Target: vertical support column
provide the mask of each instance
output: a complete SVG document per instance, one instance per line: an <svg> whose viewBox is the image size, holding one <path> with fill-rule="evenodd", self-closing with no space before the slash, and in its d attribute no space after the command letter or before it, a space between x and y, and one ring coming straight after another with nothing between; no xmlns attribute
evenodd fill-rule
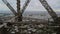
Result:
<svg viewBox="0 0 60 34"><path fill-rule="evenodd" d="M18 22L22 21L22 14L20 10L20 0L17 0L17 11L18 15L17 13L18 17Z"/></svg>

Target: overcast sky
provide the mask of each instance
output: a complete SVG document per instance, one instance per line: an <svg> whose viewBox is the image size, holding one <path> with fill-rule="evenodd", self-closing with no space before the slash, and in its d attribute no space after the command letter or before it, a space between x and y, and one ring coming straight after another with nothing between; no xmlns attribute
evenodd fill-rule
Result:
<svg viewBox="0 0 60 34"><path fill-rule="evenodd" d="M44 7L43 7L39 1L40 0L31 0L31 3L30 1L28 8L27 6L26 11L46 11ZM60 0L46 0L53 9L55 11L60 11ZM3 0L0 0L0 11L10 11L7 7L2 1ZM7 0L13 7L16 11L16 0ZM21 5L23 8L24 3L26 0L21 0Z"/></svg>

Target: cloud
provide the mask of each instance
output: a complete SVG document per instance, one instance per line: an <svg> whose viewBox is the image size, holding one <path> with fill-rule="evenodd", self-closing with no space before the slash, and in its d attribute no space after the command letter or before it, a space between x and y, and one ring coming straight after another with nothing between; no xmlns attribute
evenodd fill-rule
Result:
<svg viewBox="0 0 60 34"><path fill-rule="evenodd" d="M33 11L47 11L45 9L39 1L40 0L31 0L30 4L29 5L26 10ZM58 11L59 11L60 7L60 3L59 5L60 1L60 0L46 0L50 6L51 6L53 10ZM23 1L24 0L22 0L22 1Z"/></svg>
<svg viewBox="0 0 60 34"><path fill-rule="evenodd" d="M60 0L46 0L51 7L56 11L60 11Z"/></svg>
<svg viewBox="0 0 60 34"><path fill-rule="evenodd" d="M0 4L0 10L7 10L7 6L3 4Z"/></svg>
<svg viewBox="0 0 60 34"><path fill-rule="evenodd" d="M30 1L28 8L27 6L26 11L29 11L27 10L32 11L47 11L45 9L39 1L40 0L31 0L31 3ZM53 10L60 11L60 0L46 0L48 3L53 9ZM4 3L3 4L2 0L0 0L0 7L1 5L0 10L5 9L3 10L8 10L8 9ZM14 8L16 11L16 0L7 0ZM22 8L26 0L21 0L21 6Z"/></svg>
<svg viewBox="0 0 60 34"><path fill-rule="evenodd" d="M26 10L27 12L27 10L32 11L39 11L46 10L44 8L38 0L31 0L31 1L28 6Z"/></svg>

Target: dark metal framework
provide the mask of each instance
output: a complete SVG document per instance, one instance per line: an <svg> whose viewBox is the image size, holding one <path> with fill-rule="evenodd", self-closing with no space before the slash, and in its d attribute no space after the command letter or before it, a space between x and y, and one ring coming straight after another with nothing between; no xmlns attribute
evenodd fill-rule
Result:
<svg viewBox="0 0 60 34"><path fill-rule="evenodd" d="M53 18L54 22L57 17L57 15L54 11L49 5L46 0L39 0L44 7L47 11L49 14L49 15Z"/></svg>
<svg viewBox="0 0 60 34"><path fill-rule="evenodd" d="M17 13L10 4L5 0L2 1L7 5L7 6L14 14L14 15L19 17L17 17L18 19L17 18L18 22L22 22L20 21L24 22L22 20L22 15L25 10L30 2L32 0L27 0L24 5L22 11L20 7L21 5L20 4L20 0L17 0ZM56 13L54 11L49 5L46 0L39 0L41 3L43 7L44 5L44 7L53 19L55 23L56 22L57 23L60 22L60 17L59 19ZM59 29L58 33L60 31ZM59 28L60 28L60 27L59 26ZM60 23L59 23L59 24L60 24Z"/></svg>
<svg viewBox="0 0 60 34"><path fill-rule="evenodd" d="M17 0L17 14L16 12L10 4L5 0L2 1L7 5L7 7L15 14L13 15L18 15L19 16L18 19L22 21L22 15L25 10L26 9L28 5L31 0L27 0L24 5L22 11L20 8L20 0ZM55 21L56 21L57 15L49 5L46 0L39 0L44 7L53 19Z"/></svg>
<svg viewBox="0 0 60 34"><path fill-rule="evenodd" d="M17 13L18 16L18 20L19 22L22 21L22 14L20 10L20 0L17 0L17 11L18 15Z"/></svg>
<svg viewBox="0 0 60 34"><path fill-rule="evenodd" d="M9 4L10 3L5 0L2 0L6 5L13 13L15 16L17 14L13 7Z"/></svg>

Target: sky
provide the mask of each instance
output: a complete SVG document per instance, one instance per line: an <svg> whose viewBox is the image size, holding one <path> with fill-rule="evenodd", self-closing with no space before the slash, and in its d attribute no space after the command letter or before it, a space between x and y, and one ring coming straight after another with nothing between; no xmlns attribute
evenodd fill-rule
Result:
<svg viewBox="0 0 60 34"><path fill-rule="evenodd" d="M25 11L47 11L45 9L39 1L40 0L31 0L28 6ZM60 0L46 0L50 6L51 6L54 11L60 11ZM0 11L10 11L8 7L1 1L3 0L0 0ZM15 10L17 9L16 6L16 0L7 0ZM22 8L26 0L21 0L21 8Z"/></svg>

